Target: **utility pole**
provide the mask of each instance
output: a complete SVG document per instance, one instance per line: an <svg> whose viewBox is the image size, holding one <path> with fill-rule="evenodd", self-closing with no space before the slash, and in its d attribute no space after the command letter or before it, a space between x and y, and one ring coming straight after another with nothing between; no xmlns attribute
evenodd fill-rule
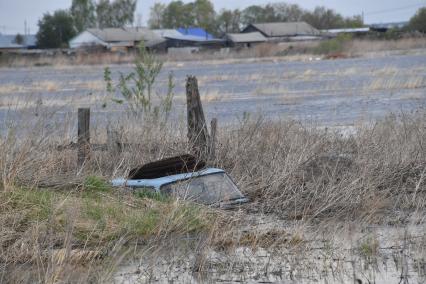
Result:
<svg viewBox="0 0 426 284"><path fill-rule="evenodd" d="M137 15L136 26L138 27L142 27L142 14L138 13Z"/></svg>

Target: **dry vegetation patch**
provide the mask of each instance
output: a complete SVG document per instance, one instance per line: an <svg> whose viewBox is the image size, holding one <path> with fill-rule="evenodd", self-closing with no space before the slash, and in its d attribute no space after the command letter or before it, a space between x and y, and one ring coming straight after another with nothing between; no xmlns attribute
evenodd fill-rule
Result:
<svg viewBox="0 0 426 284"><path fill-rule="evenodd" d="M209 249L228 250L240 247L275 249L305 249L310 241L303 231L304 226L317 226L332 227L341 222L356 222L362 224L406 224L412 215L424 216L426 205L426 118L423 110L415 113L397 116L391 115L369 126L360 126L353 135L344 135L327 129L323 130L293 121L272 121L259 117L246 116L239 124L226 129L220 128L217 149L217 158L209 164L225 169L251 201L237 212L222 212L153 195L136 195L126 191L111 188L107 182L110 178L125 175L132 167L161 158L187 152L190 148L186 141L186 126L177 122L159 123L154 120L128 117L124 125L110 126L120 130L121 141L129 146L123 152L95 151L85 172L77 173L75 149L61 150L56 146L68 144L73 137L69 135L70 120L55 128L46 128L47 117L39 118L26 128L15 128L12 123L0 138L0 170L1 176L0 201L0 258L2 279L10 283L20 278L24 282L38 274L41 282L69 281L75 275L70 271L77 271L81 281L97 281L115 269L132 248L139 247L158 249L164 245L174 247L183 243L190 243L190 250L198 255L194 267L203 268ZM297 222L303 228L297 231L272 227L262 230L250 229L245 216L257 214L272 216L278 220ZM359 246L362 254L375 253L374 241ZM94 129L94 133L102 133L103 129Z"/></svg>

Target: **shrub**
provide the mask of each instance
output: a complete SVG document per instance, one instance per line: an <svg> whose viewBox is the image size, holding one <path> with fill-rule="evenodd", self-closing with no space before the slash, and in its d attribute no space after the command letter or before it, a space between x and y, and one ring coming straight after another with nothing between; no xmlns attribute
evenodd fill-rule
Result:
<svg viewBox="0 0 426 284"><path fill-rule="evenodd" d="M409 29L417 31L424 33L426 33L426 7L419 9L415 15L410 19L409 26L408 24Z"/></svg>
<svg viewBox="0 0 426 284"><path fill-rule="evenodd" d="M332 39L324 41L321 41L319 45L314 49L314 52L318 54L326 54L342 52L344 51L345 45L348 41L352 40L352 36L347 34L342 34Z"/></svg>
<svg viewBox="0 0 426 284"><path fill-rule="evenodd" d="M157 117L158 117L160 113L167 119L171 110L172 105L174 85L173 74L169 72L168 79L167 92L165 96L159 96L160 100L159 105L153 106L154 85L162 69L163 63L152 53L147 51L145 47L142 44L139 48L139 53L135 60L135 66L132 72L125 74L121 73L115 89L114 87L109 68L105 68L104 73L104 77L107 92L111 95L117 90L124 98L133 114L138 114L143 113ZM122 100L112 99L115 103L122 103Z"/></svg>

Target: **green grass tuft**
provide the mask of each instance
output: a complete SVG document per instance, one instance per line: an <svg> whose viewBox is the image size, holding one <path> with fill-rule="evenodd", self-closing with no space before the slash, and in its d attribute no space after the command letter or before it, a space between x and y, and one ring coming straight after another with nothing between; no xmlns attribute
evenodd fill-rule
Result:
<svg viewBox="0 0 426 284"><path fill-rule="evenodd" d="M135 195L139 198L145 198L150 199L161 202L170 202L171 200L172 199L168 196L159 192L154 192L150 189L146 188L141 188L136 190L135 191Z"/></svg>
<svg viewBox="0 0 426 284"><path fill-rule="evenodd" d="M13 208L17 208L21 210L22 214L26 215L26 220L30 222L34 222L47 220L52 213L53 209L53 196L52 192L45 190L35 190L31 189L17 188L11 192L3 193L4 197L9 199L12 203Z"/></svg>
<svg viewBox="0 0 426 284"><path fill-rule="evenodd" d="M85 180L84 184L84 188L86 191L99 192L107 192L111 190L111 185L107 182L101 178L96 176L88 176Z"/></svg>

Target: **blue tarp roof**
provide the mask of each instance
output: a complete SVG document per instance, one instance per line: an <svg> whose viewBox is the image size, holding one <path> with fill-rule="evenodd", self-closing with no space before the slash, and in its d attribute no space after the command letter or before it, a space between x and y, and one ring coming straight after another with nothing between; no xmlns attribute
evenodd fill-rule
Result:
<svg viewBox="0 0 426 284"><path fill-rule="evenodd" d="M212 40L215 39L213 35L210 34L202 28L196 27L192 27L188 28L178 28L177 31L184 35L192 36L196 37L200 37L208 40Z"/></svg>

